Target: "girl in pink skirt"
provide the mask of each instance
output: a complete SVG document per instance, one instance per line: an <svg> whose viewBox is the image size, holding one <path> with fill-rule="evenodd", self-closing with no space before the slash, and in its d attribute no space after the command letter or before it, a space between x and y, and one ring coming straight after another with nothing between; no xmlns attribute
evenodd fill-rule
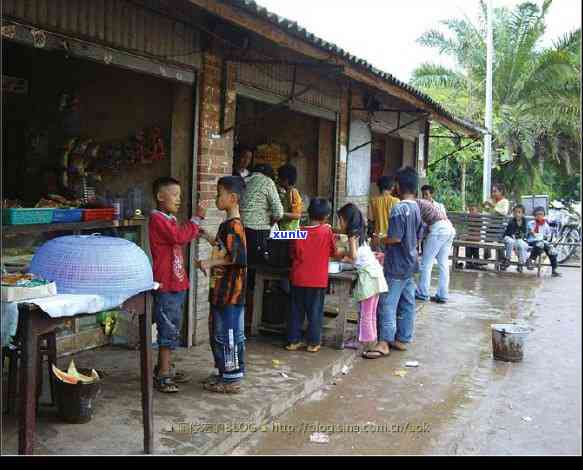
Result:
<svg viewBox="0 0 583 470"><path fill-rule="evenodd" d="M358 279L353 292L354 299L358 301L360 307L358 327L358 342L353 340L346 343L345 347L356 349L363 344L377 342L377 307L379 299L379 294L388 290L382 266L368 244L366 236L366 222L361 212L356 205L351 203L344 206L338 211L340 230L347 235L349 239L346 260L354 264L358 274Z"/></svg>

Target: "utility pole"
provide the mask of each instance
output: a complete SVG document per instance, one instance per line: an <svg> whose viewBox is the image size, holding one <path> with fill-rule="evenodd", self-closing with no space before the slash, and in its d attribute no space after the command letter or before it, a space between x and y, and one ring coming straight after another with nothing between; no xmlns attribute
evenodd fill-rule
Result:
<svg viewBox="0 0 583 470"><path fill-rule="evenodd" d="M492 98L493 92L492 88L493 76L493 11L492 0L487 0L487 36L486 40L487 50L487 65L486 88L486 97L485 126L488 132L484 137L484 151L483 174L483 201L490 199L491 187L492 153L493 109Z"/></svg>

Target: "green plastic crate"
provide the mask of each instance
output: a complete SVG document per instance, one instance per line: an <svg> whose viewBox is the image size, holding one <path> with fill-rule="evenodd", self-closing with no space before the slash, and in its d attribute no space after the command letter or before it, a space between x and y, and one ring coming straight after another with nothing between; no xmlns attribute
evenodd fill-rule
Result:
<svg viewBox="0 0 583 470"><path fill-rule="evenodd" d="M2 209L2 220L5 225L17 225L40 224L48 224L52 223L54 209L50 208L11 208L7 209Z"/></svg>

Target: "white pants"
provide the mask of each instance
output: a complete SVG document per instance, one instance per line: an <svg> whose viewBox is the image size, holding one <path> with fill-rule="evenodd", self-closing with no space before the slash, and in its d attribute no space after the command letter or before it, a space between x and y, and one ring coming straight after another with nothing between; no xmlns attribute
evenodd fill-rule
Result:
<svg viewBox="0 0 583 470"><path fill-rule="evenodd" d="M449 221L441 221L436 223L431 227L430 231L423 244L423 255L420 268L420 276L416 294L419 298L428 299L430 295L429 291L431 278L431 273L435 259L439 268L439 281L436 296L443 300L447 300L449 291L449 266L448 259L456 232L454 228Z"/></svg>
<svg viewBox="0 0 583 470"><path fill-rule="evenodd" d="M508 260L512 257L512 252L515 251L521 264L525 264L527 259L529 250L529 246L527 242L523 240L519 239L518 240L508 236L504 237L505 251L505 255Z"/></svg>

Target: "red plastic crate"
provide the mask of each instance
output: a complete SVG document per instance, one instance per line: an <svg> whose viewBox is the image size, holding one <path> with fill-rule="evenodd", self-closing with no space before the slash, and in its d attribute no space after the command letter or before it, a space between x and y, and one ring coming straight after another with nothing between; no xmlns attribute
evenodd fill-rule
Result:
<svg viewBox="0 0 583 470"><path fill-rule="evenodd" d="M115 208L104 208L102 209L83 209L83 221L88 222L88 221L105 220L114 220L115 214Z"/></svg>

